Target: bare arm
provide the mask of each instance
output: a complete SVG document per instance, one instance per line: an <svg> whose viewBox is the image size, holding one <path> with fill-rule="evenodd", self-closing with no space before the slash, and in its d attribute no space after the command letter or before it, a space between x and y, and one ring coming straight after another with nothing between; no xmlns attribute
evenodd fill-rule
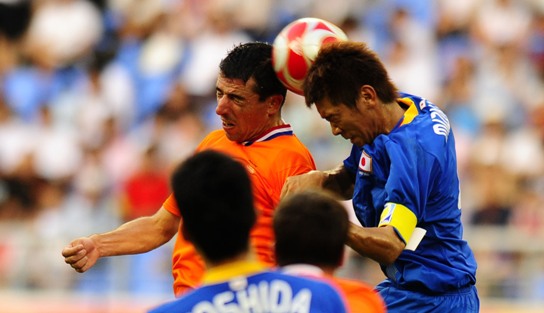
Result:
<svg viewBox="0 0 544 313"><path fill-rule="evenodd" d="M394 262L402 252L405 246L404 242L400 239L392 226L374 227L369 228L361 227L355 224L351 224L350 226L347 245L360 254L376 261L381 264L388 265Z"/></svg>
<svg viewBox="0 0 544 313"><path fill-rule="evenodd" d="M159 247L167 242L177 233L180 221L180 217L173 215L165 209L161 208L154 215L146 217L142 217L126 223L114 230L109 232L76 239L63 249L62 254L65 258L65 262L71 265L77 272L84 272L93 266L100 257L144 253Z"/></svg>
<svg viewBox="0 0 544 313"><path fill-rule="evenodd" d="M352 198L355 178L344 168L344 166L340 164L337 168L327 171L311 171L307 173L295 176L288 177L285 182L281 194L281 198L282 198L299 190L303 190L313 188L323 188L333 192L345 200Z"/></svg>

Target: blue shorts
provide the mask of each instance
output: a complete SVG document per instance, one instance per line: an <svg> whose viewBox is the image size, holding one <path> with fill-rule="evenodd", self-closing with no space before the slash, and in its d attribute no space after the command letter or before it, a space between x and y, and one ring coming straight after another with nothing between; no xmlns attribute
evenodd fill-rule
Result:
<svg viewBox="0 0 544 313"><path fill-rule="evenodd" d="M376 286L376 289L383 298L386 304L388 313L402 313L413 312L424 313L429 312L478 313L481 309L476 287L472 285L453 292L449 292L444 294L434 295L427 294L415 291L400 289L395 287L388 279Z"/></svg>

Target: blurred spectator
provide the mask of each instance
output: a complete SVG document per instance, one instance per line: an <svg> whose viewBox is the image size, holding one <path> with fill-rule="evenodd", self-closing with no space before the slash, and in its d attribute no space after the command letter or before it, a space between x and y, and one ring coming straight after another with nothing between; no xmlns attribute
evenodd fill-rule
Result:
<svg viewBox="0 0 544 313"><path fill-rule="evenodd" d="M506 226L509 224L511 216L513 212L513 208L518 190L514 189L516 185L513 179L499 166L494 165L482 166L480 169L472 168L478 172L472 175L475 182L473 187L477 190L477 203L473 210L470 222L474 225L491 225Z"/></svg>
<svg viewBox="0 0 544 313"><path fill-rule="evenodd" d="M529 35L528 44L528 51L530 59L535 65L541 81L544 81L544 5L541 5L540 9L536 8L533 12L533 18Z"/></svg>
<svg viewBox="0 0 544 313"><path fill-rule="evenodd" d="M14 67L18 66L20 61L19 56L19 52L22 40L25 34L31 19L31 1L26 0L4 1L0 2L0 84L3 79L4 74L9 71Z"/></svg>
<svg viewBox="0 0 544 313"><path fill-rule="evenodd" d="M165 101L155 115L130 131L129 136L142 143L149 145L156 145L159 156L165 163L169 169L176 164L194 152L194 150L203 137L210 125L205 125L200 110L188 95L185 87L180 82L174 83Z"/></svg>
<svg viewBox="0 0 544 313"><path fill-rule="evenodd" d="M475 14L474 23L474 30L475 38L485 47L496 47L508 45L512 45L518 48L522 46L524 41L527 37L528 32L531 19L530 9L525 1L503 0L485 0L480 2ZM508 24L503 22L508 20Z"/></svg>
<svg viewBox="0 0 544 313"><path fill-rule="evenodd" d="M437 99L439 87L439 78L437 74L437 58L435 41L433 39L434 33L423 24L421 20L416 19L408 10L402 7L398 7L392 13L388 22L389 29L391 36L389 43L386 47L384 62L388 69L391 78L403 92L414 94L426 94L427 99L436 103L440 103L439 99Z"/></svg>
<svg viewBox="0 0 544 313"><path fill-rule="evenodd" d="M238 44L252 40L249 35L239 28L239 26L234 18L237 7L230 7L226 5L219 5L222 1L207 1L203 6L204 18L206 22L199 31L190 38L191 42L190 58L188 61L187 67L181 75L180 78L187 91L190 96L203 105L209 105L211 102L215 104L215 83L217 76L217 70L216 66L225 55L224 51L228 51Z"/></svg>
<svg viewBox="0 0 544 313"><path fill-rule="evenodd" d="M79 167L81 163L82 154L77 133L73 132L70 128L65 128L55 123L50 106L45 105L40 108L39 132L36 135L34 150L34 167L37 175L49 181L58 182L65 184L70 182Z"/></svg>
<svg viewBox="0 0 544 313"><path fill-rule="evenodd" d="M41 57L47 57L43 61L53 67L62 67L72 63L92 50L101 37L102 33L102 21L98 8L89 1L81 0L46 0L46 1L33 1L33 15L27 35L27 49L29 52L34 51L39 53Z"/></svg>
<svg viewBox="0 0 544 313"><path fill-rule="evenodd" d="M110 116L103 122L101 132L103 136L103 140L98 148L99 150L101 164L106 170L109 179L112 183L111 187L114 192L119 192L122 182L135 171L137 166L143 144L136 141L132 138L126 135L115 116Z"/></svg>
<svg viewBox="0 0 544 313"><path fill-rule="evenodd" d="M120 195L123 222L129 221L142 216L148 216L154 214L171 192L170 189L165 164L159 155L156 146L150 146L145 151L138 167L135 172L128 176L121 188Z"/></svg>

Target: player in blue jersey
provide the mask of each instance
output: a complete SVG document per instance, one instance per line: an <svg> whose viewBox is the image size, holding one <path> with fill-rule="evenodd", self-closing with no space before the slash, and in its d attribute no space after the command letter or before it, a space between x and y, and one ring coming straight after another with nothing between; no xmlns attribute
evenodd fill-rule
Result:
<svg viewBox="0 0 544 313"><path fill-rule="evenodd" d="M351 199L357 217L363 227L351 224L347 244L360 254L378 262L387 278L376 287L384 299L389 312L479 312L479 300L475 286L477 264L470 248L463 238L463 227L461 223L460 190L457 168L454 136L447 117L439 108L425 99L399 92L390 79L384 66L375 53L362 42L341 42L323 46L310 69L304 85L306 103L310 107L314 104L322 118L329 122L333 135L340 135L353 144L351 153L338 168L328 171L315 171L288 179L282 192L283 197L296 190L319 186L334 191L344 199Z"/></svg>
<svg viewBox="0 0 544 313"><path fill-rule="evenodd" d="M207 269L202 286L184 295L179 299L162 305L151 310L152 313L171 312L293 312L339 313L346 312L344 303L336 289L325 283L288 275L266 269L262 264L257 262L249 243L250 232L256 220L256 211L254 207L251 183L248 173L242 164L228 156L213 150L205 150L194 155L177 167L172 176L172 190L182 218L182 232L185 239L191 242L204 259Z"/></svg>

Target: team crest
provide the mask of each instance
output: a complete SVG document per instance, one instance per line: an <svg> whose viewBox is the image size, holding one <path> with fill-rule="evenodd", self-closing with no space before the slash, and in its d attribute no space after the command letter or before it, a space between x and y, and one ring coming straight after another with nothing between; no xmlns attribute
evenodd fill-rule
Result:
<svg viewBox="0 0 544 313"><path fill-rule="evenodd" d="M363 151L360 159L359 166L359 170L363 171L365 173L371 173L372 171L372 158L364 151Z"/></svg>
<svg viewBox="0 0 544 313"><path fill-rule="evenodd" d="M395 204L393 203L387 203L384 208L384 212L385 216L383 216L381 222L380 220L380 224L388 224L391 222L394 210L395 210Z"/></svg>

